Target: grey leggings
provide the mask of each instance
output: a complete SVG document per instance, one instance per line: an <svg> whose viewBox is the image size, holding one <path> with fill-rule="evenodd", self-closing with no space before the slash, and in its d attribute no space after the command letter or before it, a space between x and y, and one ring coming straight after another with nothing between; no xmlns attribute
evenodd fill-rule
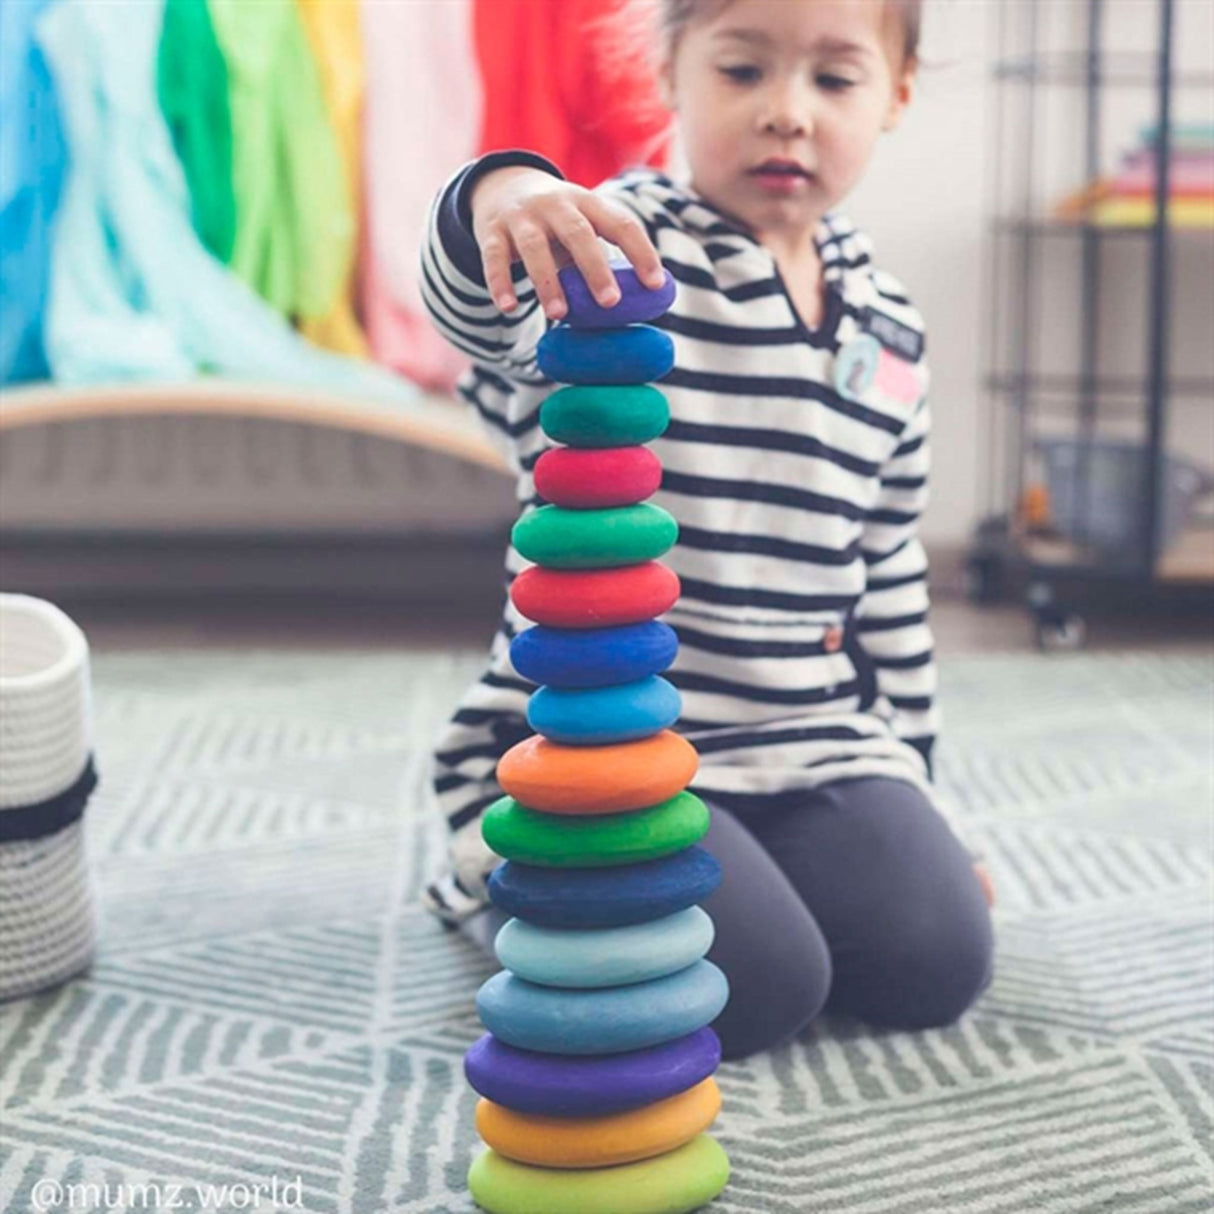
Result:
<svg viewBox="0 0 1214 1214"><path fill-rule="evenodd" d="M909 1029L946 1025L959 1017L991 980L993 949L990 915L969 857L921 791L901 781L867 778L833 783L809 792L798 806L737 817L717 807L703 845L722 863L723 884L703 905L716 923L716 940L708 955L725 973L731 985L730 1003L715 1023L726 1058L738 1058L779 1044L807 1025L825 1007L880 1026ZM505 916L493 908L469 920L463 929L487 951Z"/></svg>

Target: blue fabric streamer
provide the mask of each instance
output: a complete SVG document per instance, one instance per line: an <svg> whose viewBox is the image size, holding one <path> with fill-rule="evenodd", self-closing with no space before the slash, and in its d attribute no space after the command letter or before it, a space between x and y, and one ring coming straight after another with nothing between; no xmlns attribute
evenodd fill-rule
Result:
<svg viewBox="0 0 1214 1214"><path fill-rule="evenodd" d="M41 51L32 38L35 21L52 0L6 0L0 7L0 383L43 378L48 371L42 338L42 322L46 300L50 258L51 226L62 190L66 152L52 78Z"/></svg>
<svg viewBox="0 0 1214 1214"><path fill-rule="evenodd" d="M59 0L38 20L36 34L56 82L71 161L53 248L45 347L55 380L83 384L131 380L179 381L207 373L287 384L386 403L407 404L417 399L419 390L379 368L319 351L206 251L192 228L188 186L157 100L154 64L163 21L163 0L135 0L97 4L84 0Z"/></svg>

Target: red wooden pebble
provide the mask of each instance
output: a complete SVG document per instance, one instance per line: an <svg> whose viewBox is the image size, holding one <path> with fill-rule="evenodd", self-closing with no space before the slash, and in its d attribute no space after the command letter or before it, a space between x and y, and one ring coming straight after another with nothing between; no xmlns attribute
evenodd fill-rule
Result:
<svg viewBox="0 0 1214 1214"><path fill-rule="evenodd" d="M557 570L533 566L517 576L510 588L510 598L519 612L536 623L559 628L596 628L643 622L662 614L674 605L680 594L680 580L672 570L656 561L610 569L580 570Z"/></svg>
<svg viewBox="0 0 1214 1214"><path fill-rule="evenodd" d="M545 452L537 462L534 472L536 490L545 501L567 508L603 508L629 505L643 501L657 491L660 485L662 470L660 460L643 445L613 448L557 448Z"/></svg>

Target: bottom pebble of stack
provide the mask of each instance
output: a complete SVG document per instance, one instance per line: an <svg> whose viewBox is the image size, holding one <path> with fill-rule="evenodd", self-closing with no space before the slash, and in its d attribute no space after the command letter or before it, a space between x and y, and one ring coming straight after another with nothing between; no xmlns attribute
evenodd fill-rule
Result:
<svg viewBox="0 0 1214 1214"><path fill-rule="evenodd" d="M576 1169L549 1169L517 1163L490 1149L476 1159L469 1170L468 1181L473 1199L490 1214L689 1214L713 1200L727 1184L730 1166L725 1152L714 1139L702 1134L684 1146L655 1158L608 1168Z"/></svg>

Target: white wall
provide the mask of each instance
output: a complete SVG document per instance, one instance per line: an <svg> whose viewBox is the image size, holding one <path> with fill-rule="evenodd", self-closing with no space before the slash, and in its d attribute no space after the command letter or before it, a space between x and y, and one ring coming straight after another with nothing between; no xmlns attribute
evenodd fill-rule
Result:
<svg viewBox="0 0 1214 1214"><path fill-rule="evenodd" d="M935 467L932 503L924 522L924 536L938 544L961 543L992 502L987 447L995 414L983 386L989 339L988 218L996 209L1015 210L1014 200L993 198L996 91L989 68L996 55L1000 5L1021 20L1027 11L1025 0L926 0L919 95L899 130L886 137L864 182L845 207L875 240L879 264L902 279L927 320L933 376ZM1185 233L1175 241L1174 368L1179 375L1214 376L1214 241L1208 233ZM1125 242L1108 252L1102 309L1107 327L1099 358L1102 369L1123 372L1144 366L1146 242ZM1043 208L1082 183L1082 89L1064 88L1045 90L1036 126L1043 141L1037 194ZM1061 367L1073 368L1078 283L1073 255L1079 244L1050 241L1043 280L1042 339ZM1138 129L1155 119L1155 97L1150 87L1126 87L1106 92L1102 157L1105 171L1115 169L1119 155L1137 142ZM1176 55L1181 69L1214 73L1214 0L1178 0ZM1158 0L1106 0L1106 50L1153 52ZM1175 401L1169 430L1171 449L1214 466L1214 403L1207 397ZM1086 0L1039 0L1043 37L1048 47L1073 51L1085 47ZM1209 87L1176 94L1177 120L1214 122Z"/></svg>
<svg viewBox="0 0 1214 1214"><path fill-rule="evenodd" d="M933 498L923 525L925 539L939 543L963 542L981 509L979 486L985 458L980 442L984 433L981 356L986 336L981 302L986 262L984 178L988 167L985 151L990 97L988 59L997 0L926 0L919 92L898 130L885 136L866 178L844 207L875 241L878 264L901 279L927 321L932 381L934 440Z"/></svg>

